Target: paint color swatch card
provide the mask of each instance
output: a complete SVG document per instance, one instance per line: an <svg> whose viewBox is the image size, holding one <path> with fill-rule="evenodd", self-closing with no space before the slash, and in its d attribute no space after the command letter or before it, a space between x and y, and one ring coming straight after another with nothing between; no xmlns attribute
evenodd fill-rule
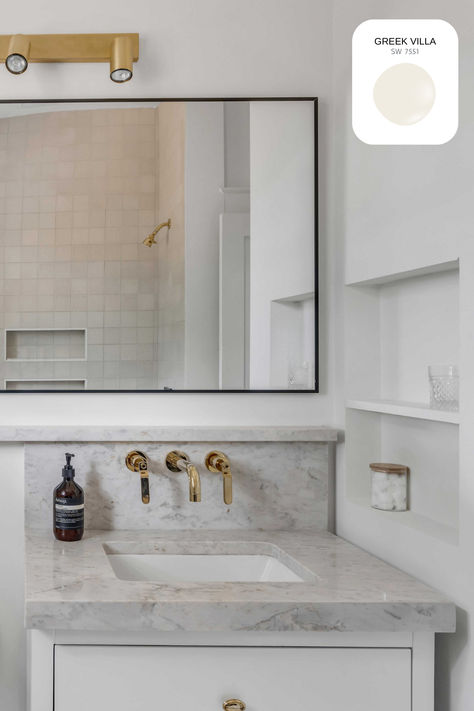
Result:
<svg viewBox="0 0 474 711"><path fill-rule="evenodd" d="M373 19L360 24L353 34L352 53L352 117L353 129L358 138L367 144L380 145L432 145L446 143L456 134L458 123L458 38L455 29L448 23L442 20L379 20Z"/></svg>

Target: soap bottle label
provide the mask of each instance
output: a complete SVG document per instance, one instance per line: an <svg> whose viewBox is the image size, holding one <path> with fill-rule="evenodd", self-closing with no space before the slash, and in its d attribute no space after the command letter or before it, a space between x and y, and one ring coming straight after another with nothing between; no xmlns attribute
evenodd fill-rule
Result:
<svg viewBox="0 0 474 711"><path fill-rule="evenodd" d="M75 497L67 499L57 497L55 500L55 527L63 530L80 529L84 528L84 504L81 497Z"/></svg>

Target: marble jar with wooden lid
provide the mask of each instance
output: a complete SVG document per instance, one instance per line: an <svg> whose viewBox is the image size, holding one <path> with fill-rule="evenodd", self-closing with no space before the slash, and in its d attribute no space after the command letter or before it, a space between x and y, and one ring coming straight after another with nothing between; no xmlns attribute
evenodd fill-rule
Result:
<svg viewBox="0 0 474 711"><path fill-rule="evenodd" d="M371 506L374 508L387 511L406 511L408 507L407 505L408 495L408 467L404 465L389 463L371 463L370 466L372 481L371 488Z"/></svg>

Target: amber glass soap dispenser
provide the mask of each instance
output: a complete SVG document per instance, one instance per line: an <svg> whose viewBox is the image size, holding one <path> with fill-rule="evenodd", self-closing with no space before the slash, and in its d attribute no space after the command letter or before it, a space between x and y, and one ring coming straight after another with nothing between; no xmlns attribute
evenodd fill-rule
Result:
<svg viewBox="0 0 474 711"><path fill-rule="evenodd" d="M63 541L77 541L81 540L84 530L84 494L83 489L74 482L75 471L70 462L74 454L66 453L66 464L62 470L63 481L54 489L53 498L53 528L56 539Z"/></svg>

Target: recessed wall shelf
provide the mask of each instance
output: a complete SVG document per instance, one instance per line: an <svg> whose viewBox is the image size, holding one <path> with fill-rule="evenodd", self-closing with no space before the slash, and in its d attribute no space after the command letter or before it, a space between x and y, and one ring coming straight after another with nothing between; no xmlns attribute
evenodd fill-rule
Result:
<svg viewBox="0 0 474 711"><path fill-rule="evenodd" d="M86 361L86 329L64 329L54 328L52 329L5 329L5 360L10 361Z"/></svg>
<svg viewBox="0 0 474 711"><path fill-rule="evenodd" d="M386 525L388 530L403 526L451 544L457 544L459 527L459 412L429 408L428 365L459 364L459 261L455 259L420 266L409 270L376 275L366 280L354 281L346 285L346 339L347 347L346 370L346 501L353 507L353 515L371 521L374 531ZM368 464L374 461L395 462L409 466L409 511L400 513L380 512L370 507L371 479Z"/></svg>
<svg viewBox="0 0 474 711"><path fill-rule="evenodd" d="M351 280L346 282L346 286L369 286L376 287L396 281L414 278L446 271L459 270L459 259L455 259L442 262L438 262L402 271L383 274L362 280Z"/></svg>
<svg viewBox="0 0 474 711"><path fill-rule="evenodd" d="M401 525L409 527L425 534L455 546L458 542L458 531L456 527L443 524L409 510L405 512L390 512L378 510L371 507L369 498L358 498L350 499L350 503L365 509L365 513L373 520L374 530L378 529L382 524L391 525Z"/></svg>
<svg viewBox="0 0 474 711"><path fill-rule="evenodd" d="M459 273L457 261L414 270L405 274L405 278L384 277L384 281L373 281L369 284L346 287L347 307L347 339L349 356L347 360L347 394L349 400L362 401L386 401L406 403L425 403L429 401L428 366L436 364L459 364Z"/></svg>
<svg viewBox="0 0 474 711"><path fill-rule="evenodd" d="M224 212L250 212L250 187L223 187L218 190L223 195L224 201Z"/></svg>
<svg viewBox="0 0 474 711"><path fill-rule="evenodd" d="M304 389L314 387L314 348L315 298L312 292L271 301L271 382L273 387ZM291 379L296 379L294 385L290 384Z"/></svg>
<svg viewBox="0 0 474 711"><path fill-rule="evenodd" d="M459 522L459 427L454 423L402 416L397 414L347 407L346 415L346 494L349 501L364 505L370 510L371 480L369 465L372 461L395 462L409 467L409 512L388 514L391 520L408 525L451 542L456 541Z"/></svg>
<svg viewBox="0 0 474 711"><path fill-rule="evenodd" d="M346 403L346 407L357 410L421 419L454 424L459 424L460 419L460 415L458 411L437 410L430 408L427 404L390 400L350 400Z"/></svg>

